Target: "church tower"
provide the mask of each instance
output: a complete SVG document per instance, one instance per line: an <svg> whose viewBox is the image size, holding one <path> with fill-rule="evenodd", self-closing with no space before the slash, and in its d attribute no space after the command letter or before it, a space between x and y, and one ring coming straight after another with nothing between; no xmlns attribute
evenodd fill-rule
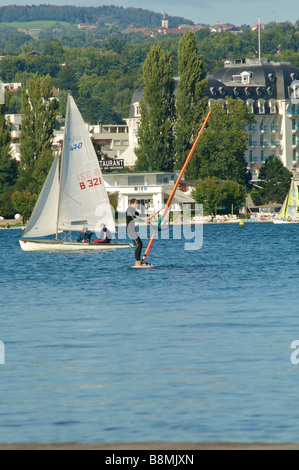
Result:
<svg viewBox="0 0 299 470"><path fill-rule="evenodd" d="M162 23L162 28L170 29L169 28L169 22L166 18L166 14L165 11L163 16Z"/></svg>

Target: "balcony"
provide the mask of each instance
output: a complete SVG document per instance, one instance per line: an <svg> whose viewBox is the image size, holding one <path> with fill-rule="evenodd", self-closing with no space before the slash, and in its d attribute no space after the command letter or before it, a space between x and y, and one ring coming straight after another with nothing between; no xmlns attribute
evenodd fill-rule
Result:
<svg viewBox="0 0 299 470"><path fill-rule="evenodd" d="M280 130L280 126L271 126L271 132L274 133L281 131Z"/></svg>
<svg viewBox="0 0 299 470"><path fill-rule="evenodd" d="M280 145L280 141L271 141L271 145L270 143L272 149L276 148Z"/></svg>
<svg viewBox="0 0 299 470"><path fill-rule="evenodd" d="M299 109L292 109L290 110L291 109L287 110L287 115L290 116L299 116Z"/></svg>
<svg viewBox="0 0 299 470"><path fill-rule="evenodd" d="M260 144L260 146L264 149L269 147L269 142L267 141L261 141Z"/></svg>

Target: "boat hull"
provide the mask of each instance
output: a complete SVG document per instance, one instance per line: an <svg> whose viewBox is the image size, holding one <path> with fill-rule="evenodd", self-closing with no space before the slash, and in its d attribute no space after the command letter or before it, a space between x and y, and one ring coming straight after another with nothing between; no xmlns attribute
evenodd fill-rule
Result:
<svg viewBox="0 0 299 470"><path fill-rule="evenodd" d="M282 219L273 219L273 223L276 224L292 224L299 223L299 220L297 219L288 220Z"/></svg>
<svg viewBox="0 0 299 470"><path fill-rule="evenodd" d="M50 240L23 240L19 240L21 247L23 251L31 252L36 251L49 252L53 252L80 251L105 251L119 249L131 248L133 246L129 243L108 243L104 244L94 243L62 242L64 241Z"/></svg>

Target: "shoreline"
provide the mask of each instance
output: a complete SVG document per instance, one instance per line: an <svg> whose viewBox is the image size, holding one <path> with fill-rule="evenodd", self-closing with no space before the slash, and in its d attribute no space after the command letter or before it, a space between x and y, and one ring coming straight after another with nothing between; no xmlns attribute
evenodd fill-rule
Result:
<svg viewBox="0 0 299 470"><path fill-rule="evenodd" d="M255 443L199 443L177 443L173 442L169 443L165 442L161 442L157 443L153 442L147 443L89 443L51 443L45 444L41 443L19 444L0 444L0 450L84 450L121 451L135 450L136 451L154 451L159 450L168 451L197 450L195 451L212 450L299 450L299 444Z"/></svg>
<svg viewBox="0 0 299 470"><path fill-rule="evenodd" d="M211 226L220 225L237 225L241 223L239 222L254 224L269 223L273 223L273 219L260 220L252 219L239 219L237 220L218 220L213 222L205 221L206 220L201 221L183 222L178 224L174 223L170 223L169 225L171 226L178 225L184 226L185 225L213 225ZM0 231L20 230L24 231L26 227L25 225L23 226L16 226L8 224L11 226L7 227L4 225L0 225ZM120 224L117 226L125 226L125 224ZM142 227L145 225L143 224L138 225Z"/></svg>

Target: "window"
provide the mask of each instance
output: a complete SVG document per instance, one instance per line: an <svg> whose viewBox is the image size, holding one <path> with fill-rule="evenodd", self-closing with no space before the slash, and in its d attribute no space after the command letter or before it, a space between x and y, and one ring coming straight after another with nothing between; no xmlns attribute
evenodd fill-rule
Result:
<svg viewBox="0 0 299 470"><path fill-rule="evenodd" d="M272 114L276 114L277 110L276 109L276 104L275 100L270 100L269 103L270 113Z"/></svg>
<svg viewBox="0 0 299 470"><path fill-rule="evenodd" d="M250 108L253 115L254 113L254 100L250 99L249 100L248 99L246 103Z"/></svg>
<svg viewBox="0 0 299 470"><path fill-rule="evenodd" d="M273 120L273 122L271 126L271 131L274 133L279 131L280 129L279 125L277 125L277 121L275 120Z"/></svg>
<svg viewBox="0 0 299 470"><path fill-rule="evenodd" d="M297 154L296 150L293 150L293 161L297 161Z"/></svg>
<svg viewBox="0 0 299 470"><path fill-rule="evenodd" d="M259 100L258 103L259 113L261 114L265 114L265 100Z"/></svg>
<svg viewBox="0 0 299 470"><path fill-rule="evenodd" d="M242 76L240 75L233 75L232 78L233 83L242 84Z"/></svg>
<svg viewBox="0 0 299 470"><path fill-rule="evenodd" d="M129 186L133 186L144 185L144 176L140 175L136 175L134 176L129 176L128 179L128 184Z"/></svg>
<svg viewBox="0 0 299 470"><path fill-rule="evenodd" d="M137 117L141 116L141 107L139 103L135 103L134 105L134 109L135 117Z"/></svg>
<svg viewBox="0 0 299 470"><path fill-rule="evenodd" d="M156 178L156 183L159 184L165 184L169 183L169 178L170 180L169 176L165 175L157 175Z"/></svg>

